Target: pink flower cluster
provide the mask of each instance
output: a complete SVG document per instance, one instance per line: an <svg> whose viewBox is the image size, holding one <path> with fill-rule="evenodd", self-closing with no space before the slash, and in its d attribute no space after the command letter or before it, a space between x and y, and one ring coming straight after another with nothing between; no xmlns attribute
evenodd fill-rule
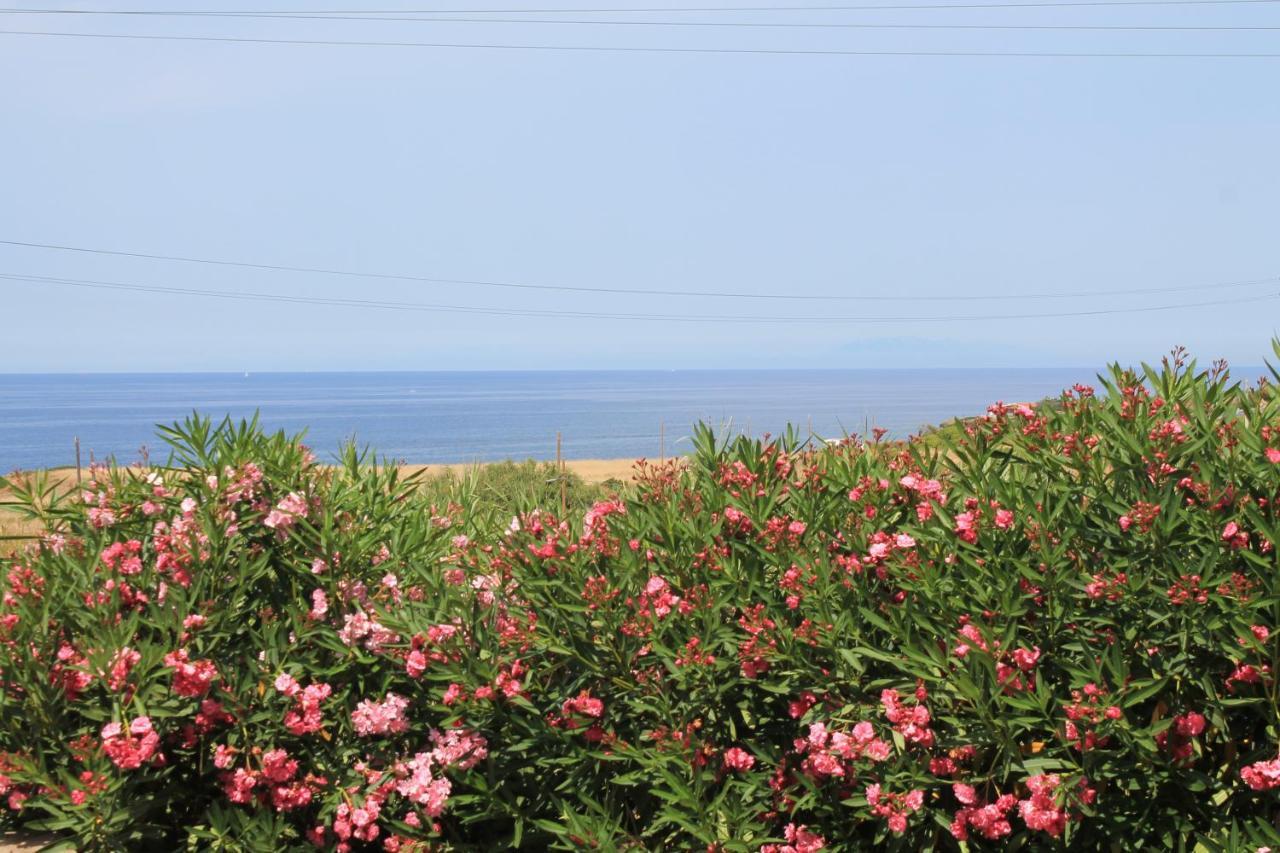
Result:
<svg viewBox="0 0 1280 853"><path fill-rule="evenodd" d="M442 813L451 790L451 784L446 777L433 775L432 770L453 767L464 770L470 769L488 756L486 740L476 733L454 729L444 733L432 730L433 750L419 753L411 759L396 766L395 771L397 777L396 790L410 801L421 806L430 817L437 817Z"/></svg>
<svg viewBox="0 0 1280 853"><path fill-rule="evenodd" d="M289 756L286 750L278 748L261 753L261 770L243 767L221 774L224 795L233 803L246 804L268 801L277 812L285 812L304 807L310 804L313 798L313 786L323 786L327 781L322 777L309 776L298 780L299 762ZM214 766L228 771L233 763L236 750L224 745L215 747Z"/></svg>
<svg viewBox="0 0 1280 853"><path fill-rule="evenodd" d="M440 648L458 635L461 629L457 625L445 623L430 626L424 634L415 635L411 641L411 648L405 660L407 673L410 677L417 678L423 674L431 662L444 663L457 658Z"/></svg>
<svg viewBox="0 0 1280 853"><path fill-rule="evenodd" d="M884 689L881 694L881 701L886 717L907 742L916 744L929 749L934 743L934 734L930 727L931 717L923 702L927 695L922 686L917 688L916 695L918 704L908 706L902 703L899 693L892 689Z"/></svg>
<svg viewBox="0 0 1280 853"><path fill-rule="evenodd" d="M650 577L641 596L642 608L645 603L652 608L653 615L657 620L665 617L679 604L681 599L673 594L668 583L665 578L656 575Z"/></svg>
<svg viewBox="0 0 1280 853"><path fill-rule="evenodd" d="M1064 831L1067 820L1067 814L1054 797L1061 783L1060 777L1056 774L1043 774L1029 778L1026 783L1030 791L1030 797L1019 802L1019 813L1029 829L1043 831L1053 837L1058 837Z"/></svg>
<svg viewBox="0 0 1280 853"><path fill-rule="evenodd" d="M1260 761L1242 768L1240 772L1241 779L1251 788L1258 791L1265 791L1280 787L1280 758L1267 761Z"/></svg>
<svg viewBox="0 0 1280 853"><path fill-rule="evenodd" d="M342 853L351 850L349 839L354 838L359 841L372 842L380 835L380 827L377 823L386 794L381 791L374 791L358 806L344 802L338 807L333 824L334 834L341 840L335 849ZM322 830L314 840L317 847L325 847Z"/></svg>
<svg viewBox="0 0 1280 853"><path fill-rule="evenodd" d="M890 757L891 751L888 743L876 736L871 723L863 721L856 724L850 732L830 732L822 722L810 724L807 738L794 740L795 751L805 756L801 765L802 770L814 779L853 777L854 769L845 765L866 758L873 762L882 762Z"/></svg>
<svg viewBox="0 0 1280 853"><path fill-rule="evenodd" d="M325 683L315 683L304 688L291 676L283 672L275 681L274 685L277 691L295 700L295 707L286 713L283 721L286 728L295 735L308 734L318 732L324 727L320 704L331 695L331 686Z"/></svg>
<svg viewBox="0 0 1280 853"><path fill-rule="evenodd" d="M400 733L408 730L408 721L404 716L409 704L408 699L393 693L387 693L382 703L369 700L362 700L351 714L353 725L357 733L364 736L375 736Z"/></svg>
<svg viewBox="0 0 1280 853"><path fill-rule="evenodd" d="M342 642L349 646L362 645L366 650L377 653L386 645L400 641L398 635L383 626L377 621L366 614L364 610L359 608L354 613L345 615L343 628L337 632Z"/></svg>
<svg viewBox="0 0 1280 853"><path fill-rule="evenodd" d="M577 695L566 700L562 704L562 711L565 716L582 716L597 719L603 715L604 709L604 704L602 700L591 696L585 689Z"/></svg>
<svg viewBox="0 0 1280 853"><path fill-rule="evenodd" d="M916 514L919 521L924 522L930 520L933 516L932 503L945 504L948 499L941 483L935 479L929 479L912 474L908 474L899 479L899 485L911 492L915 493L917 497Z"/></svg>
<svg viewBox="0 0 1280 853"><path fill-rule="evenodd" d="M1017 648L1012 650L1005 659L997 661L996 666L997 681L1001 684L1006 692L1035 689L1035 678L1034 671L1042 653L1038 646L1031 649ZM1012 660L1012 664L1007 661Z"/></svg>
<svg viewBox="0 0 1280 853"><path fill-rule="evenodd" d="M723 762L726 769L735 772L746 772L751 770L755 764L755 757L751 754L737 746L725 750L723 757Z"/></svg>
<svg viewBox="0 0 1280 853"><path fill-rule="evenodd" d="M142 543L136 539L131 539L126 542L116 542L104 549L100 555L104 566L123 575L136 575L141 573L143 567L140 555L142 548Z"/></svg>
<svg viewBox="0 0 1280 853"><path fill-rule="evenodd" d="M1249 536L1248 532L1244 530L1235 522L1231 521L1226 524L1221 534L1221 540L1229 547L1234 550L1242 550L1249 547Z"/></svg>
<svg viewBox="0 0 1280 853"><path fill-rule="evenodd" d="M758 678L767 673L771 665L769 658L776 650L777 641L773 634L778 624L767 615L765 605L756 604L745 609L739 619L739 625L748 635L748 639L739 644L738 655L743 676L749 678Z"/></svg>
<svg viewBox="0 0 1280 853"><path fill-rule="evenodd" d="M891 831L901 833L906 830L908 815L917 811L923 806L924 792L918 789L904 794L900 793L884 792L880 784L875 783L868 786L866 790L867 803L875 815L885 818Z"/></svg>
<svg viewBox="0 0 1280 853"><path fill-rule="evenodd" d="M154 731L150 718L146 716L138 716L133 719L126 731L118 722L107 723L101 730L102 748L113 763L122 770L135 770L145 762L159 758L158 750L160 739L158 734Z"/></svg>
<svg viewBox="0 0 1280 853"><path fill-rule="evenodd" d="M86 659L75 647L68 643L62 643L56 654L56 661L52 667L49 676L51 683L61 686L68 698L74 700L93 683L93 675L85 669Z"/></svg>
<svg viewBox="0 0 1280 853"><path fill-rule="evenodd" d="M263 474L260 468L253 462L248 462L237 468L226 466L223 472L228 485L224 496L227 503L232 504L244 501L253 501L257 496L257 489L263 479ZM207 484L211 490L216 490L218 486L218 481L216 477L210 475Z"/></svg>
<svg viewBox="0 0 1280 853"><path fill-rule="evenodd" d="M411 802L422 807L426 814L431 817L438 817L443 812L453 786L447 777L432 775L432 769L436 762L431 753L418 753L415 757L396 766L396 775L401 777L396 784L396 791Z"/></svg>
<svg viewBox="0 0 1280 853"><path fill-rule="evenodd" d="M279 533L283 533L296 524L297 520L306 518L308 513L308 506L305 497L296 492L291 492L274 507L263 521L264 525L275 530Z"/></svg>
<svg viewBox="0 0 1280 853"><path fill-rule="evenodd" d="M970 617L966 615L961 617L961 626L958 632L961 638L954 648L953 652L956 657L963 658L967 656L974 647L982 651L990 651L991 648L978 627L970 621Z"/></svg>
<svg viewBox="0 0 1280 853"><path fill-rule="evenodd" d="M112 659L108 673L105 679L108 689L114 692L119 692L125 687L129 674L134 666L141 660L141 653L127 646L120 649Z"/></svg>
<svg viewBox="0 0 1280 853"><path fill-rule="evenodd" d="M1109 703L1107 690L1090 681L1080 690L1072 690L1072 702L1064 705L1063 710L1067 720L1064 725L1064 734L1068 742L1080 751L1087 751L1108 745L1110 741L1109 737L1099 737L1095 729L1108 720L1114 721L1122 719L1124 711L1118 706Z"/></svg>
<svg viewBox="0 0 1280 853"><path fill-rule="evenodd" d="M318 621L323 620L327 613L329 608L327 595L324 589L320 588L315 588L311 594L311 599L312 605L307 617L314 621Z"/></svg>
<svg viewBox="0 0 1280 853"><path fill-rule="evenodd" d="M962 842L968 839L970 829L977 831L984 838L991 840L1010 835L1012 828L1006 815L1018 805L1018 798L1011 794L1000 795L994 803L980 804L976 790L972 786L956 782L953 786L953 793L963 807L956 812L950 827L951 835Z"/></svg>
<svg viewBox="0 0 1280 853"><path fill-rule="evenodd" d="M560 717L553 714L547 719L550 725L572 731L585 729L584 736L588 741L600 741L604 736L604 731L597 721L603 716L605 708L604 703L601 699L592 696L584 689L578 695L565 700L562 704Z"/></svg>
<svg viewBox="0 0 1280 853"><path fill-rule="evenodd" d="M883 561L895 550L908 550L916 547L916 541L909 534L901 533L891 535L882 531L876 531L870 538L867 555L863 561L872 564Z"/></svg>
<svg viewBox="0 0 1280 853"><path fill-rule="evenodd" d="M456 728L441 732L433 729L430 734L433 746L431 754L435 764L446 767L456 767L461 770L469 770L488 757L487 743L484 737L478 733Z"/></svg>
<svg viewBox="0 0 1280 853"><path fill-rule="evenodd" d="M760 848L760 853L815 853L826 848L825 839L805 826L788 823L784 830L784 834L787 844L781 845L766 844Z"/></svg>
<svg viewBox="0 0 1280 853"><path fill-rule="evenodd" d="M1206 719L1201 713L1191 711L1174 718L1172 727L1156 734L1155 739L1158 746L1169 751L1175 762L1184 762L1190 760L1194 753L1194 739L1204 731L1206 724Z"/></svg>
<svg viewBox="0 0 1280 853"><path fill-rule="evenodd" d="M960 512L954 516L954 531L958 538L967 543L972 544L976 543L978 538L978 518L973 511Z"/></svg>
<svg viewBox="0 0 1280 853"><path fill-rule="evenodd" d="M90 507L87 514L91 525L98 530L113 526L117 523L117 515L111 504L115 497L115 487L108 485L106 489L91 490L97 487L96 478L104 472L103 468L99 466L90 470L94 480L89 481L90 488L83 491L81 495L82 501Z"/></svg>
<svg viewBox="0 0 1280 853"><path fill-rule="evenodd" d="M605 519L611 515L626 515L626 505L620 501L612 500L595 503L586 513L584 517L584 531L583 536L584 540L590 539L599 533L607 533L608 528Z"/></svg>
<svg viewBox="0 0 1280 853"><path fill-rule="evenodd" d="M218 678L217 668L211 660L201 660L191 661L185 649L180 649L165 655L164 664L174 670L173 691L182 697L201 697L208 693L214 680Z"/></svg>

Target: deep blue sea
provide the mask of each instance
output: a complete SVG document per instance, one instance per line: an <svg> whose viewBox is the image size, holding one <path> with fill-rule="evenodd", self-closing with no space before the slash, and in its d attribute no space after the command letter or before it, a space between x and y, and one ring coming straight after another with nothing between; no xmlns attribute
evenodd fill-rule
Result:
<svg viewBox="0 0 1280 853"><path fill-rule="evenodd" d="M389 458L419 463L554 457L556 432L563 432L566 458L658 457L660 425L664 425L666 454L687 452L690 427L699 420L733 432L780 433L788 422L827 438L863 432L876 425L899 437L953 417L981 413L990 402L1038 400L1077 382L1094 382L1093 369L988 369L732 371L423 372L349 373L0 375L0 471L74 464L73 438L80 437L84 458L114 456L121 462L136 461L145 443L154 462L166 453L153 428L158 423L173 423L194 411L213 416L249 417L257 410L267 427L308 432L307 442L325 460L351 437Z"/></svg>

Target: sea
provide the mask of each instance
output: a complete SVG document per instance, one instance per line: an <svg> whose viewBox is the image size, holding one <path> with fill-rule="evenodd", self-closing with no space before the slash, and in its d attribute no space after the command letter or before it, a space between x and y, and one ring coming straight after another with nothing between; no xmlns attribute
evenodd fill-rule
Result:
<svg viewBox="0 0 1280 853"><path fill-rule="evenodd" d="M77 437L83 458L163 461L168 448L156 434L156 424L172 424L192 414L243 419L258 413L264 427L306 433L305 441L322 459L331 459L345 442L354 441L388 460L428 463L554 458L559 433L566 459L655 457L688 453L693 425L703 421L724 434L778 435L790 424L828 440L881 428L897 438L956 417L981 414L991 402L1038 401L1078 382L1093 383L1096 371L1090 368L938 369L296 373L91 374L0 374L0 471L74 465Z"/></svg>

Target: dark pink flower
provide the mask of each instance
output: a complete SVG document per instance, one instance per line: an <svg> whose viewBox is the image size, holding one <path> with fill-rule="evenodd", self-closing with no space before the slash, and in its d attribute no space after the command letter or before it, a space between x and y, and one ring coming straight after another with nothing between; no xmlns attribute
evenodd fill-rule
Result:
<svg viewBox="0 0 1280 853"><path fill-rule="evenodd" d="M218 678L217 668L211 660L202 660L190 661L186 649L180 649L166 655L163 662L174 671L173 691L179 695L189 697L199 697L208 693L214 680Z"/></svg>
<svg viewBox="0 0 1280 853"><path fill-rule="evenodd" d="M745 772L751 770L755 763L755 757L739 747L732 747L724 751L723 759L725 767L730 770L738 772Z"/></svg>

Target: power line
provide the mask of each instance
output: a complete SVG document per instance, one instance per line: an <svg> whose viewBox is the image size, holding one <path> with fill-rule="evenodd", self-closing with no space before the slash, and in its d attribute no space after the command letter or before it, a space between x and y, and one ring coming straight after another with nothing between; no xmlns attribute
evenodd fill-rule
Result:
<svg viewBox="0 0 1280 853"><path fill-rule="evenodd" d="M180 35L117 34L44 31L0 30L0 35L119 40L294 45L305 46L377 47L592 53L624 53L756 55L854 56L865 57L1006 58L1061 58L1084 59L1103 58L1146 59L1278 59L1280 53L1262 52L1080 52L877 50L725 48L623 46L576 46L487 43L456 43L290 39Z"/></svg>
<svg viewBox="0 0 1280 853"><path fill-rule="evenodd" d="M255 292L199 289L0 273L0 279L83 288L194 296L245 301L261 301L374 309L429 312L457 312L492 315L554 318L701 323L705 322L728 323L788 324L923 322L956 322L1064 318L1158 312L1268 301L1280 298L1280 293L1232 299L1127 308L1081 310L1068 312L988 314L984 315L810 316L676 315L487 308L483 307L300 296Z"/></svg>
<svg viewBox="0 0 1280 853"><path fill-rule="evenodd" d="M531 24L640 27L781 29L826 30L925 30L1102 31L1243 32L1280 31L1280 26L1144 25L1035 25L1013 24L926 24L904 23L690 21L614 20L584 20L578 19L423 17L326 14L244 13L209 13L215 17L232 17L238 19L349 21L397 23ZM201 13L159 13L175 15L197 15Z"/></svg>
<svg viewBox="0 0 1280 853"><path fill-rule="evenodd" d="M151 285L5 273L0 273L0 279L97 289L120 290L150 293L197 296L224 299L279 302L289 304L309 304L394 310L432 311L476 313L490 315L580 318L598 319L605 318L656 320L672 319L665 315L633 314L616 315L600 312L587 312L535 309L514 309L430 303L415 303L330 297L316 297L248 291L231 291ZM754 318L734 318L748 321Z"/></svg>
<svg viewBox="0 0 1280 853"><path fill-rule="evenodd" d="M0 13L106 16L232 17L264 15L358 15L457 14L569 14L700 13L785 12L943 9L1034 8L1153 6L1190 6L1245 5L1276 3L1280 0L1049 0L1049 2L996 2L949 4L845 5L773 6L767 5L724 7L540 8L395 9L391 10L345 9L323 10L263 10L241 11L206 10L176 11L136 10L90 10L34 8L0 8Z"/></svg>
<svg viewBox="0 0 1280 853"><path fill-rule="evenodd" d="M835 295L784 293L760 293L719 291L573 286L434 277L252 262L139 252L0 239L0 245L96 255L275 271L370 279L477 286L507 289L646 296L727 298L738 299L873 302L1002 301L1036 299L1085 298L1231 289L1280 282L1280 277L1275 277L1187 286L1092 291L938 295Z"/></svg>

